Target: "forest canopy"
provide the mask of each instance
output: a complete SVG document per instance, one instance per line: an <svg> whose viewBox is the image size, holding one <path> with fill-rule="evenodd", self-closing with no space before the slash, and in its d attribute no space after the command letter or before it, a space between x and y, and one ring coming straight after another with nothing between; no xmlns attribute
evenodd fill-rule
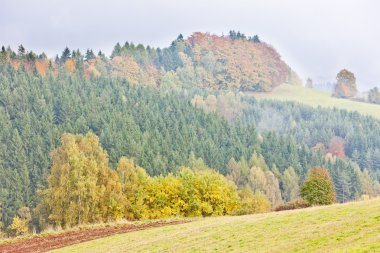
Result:
<svg viewBox="0 0 380 253"><path fill-rule="evenodd" d="M91 75L109 75L127 79L129 83L156 87L160 86L175 87L196 87L216 89L229 89L247 91L268 91L285 82L292 82L299 79L297 75L281 58L275 49L268 44L261 41L257 35L251 37L239 32L231 31L228 36L219 36L206 33L194 33L186 39L181 35L167 48L154 48L140 44L136 45L131 42L126 42L122 45L116 44L109 59L100 51L97 57L91 49L87 49L84 55L78 50L71 50L66 47L60 56L57 55L54 61L47 59L46 54L36 55L33 51L28 52L21 44L17 53L3 46L0 56L0 61L9 63L17 70L22 64L29 72L36 71L40 76L45 76L48 68L56 74L62 66L69 74L78 71L85 72L87 77Z"/></svg>
<svg viewBox="0 0 380 253"><path fill-rule="evenodd" d="M245 91L267 91L291 79L289 69L272 47L254 37L249 37L235 32L226 37L195 33L187 39L179 36L168 49L155 49L131 43L117 44L110 58L100 52L96 54L89 49L84 55L78 50L65 49L54 61L43 54L38 55L20 46L18 52L2 47L0 66L0 185L1 223L15 233L23 233L25 226L34 226L40 229L48 223L65 227L87 222L94 222L122 218L133 219L165 217L178 214L182 216L240 214L266 211L287 202L296 201L301 195L301 189L310 169L322 166L331 176L338 203L359 198L363 195L376 196L380 190L380 121L357 113L334 109L313 108L295 103L263 100L258 101ZM207 199L187 191L205 191L201 185L206 181L219 185L218 192L225 197L211 196ZM65 170L73 174L71 178L66 178ZM65 187L64 182L70 182L70 192ZM142 199L134 198L136 192L141 193ZM67 162L71 160L77 165L70 167ZM97 209L96 213L89 213L88 208ZM173 202L178 195L183 202ZM235 61L234 55L239 55L240 62ZM158 199L156 190L161 192Z"/></svg>

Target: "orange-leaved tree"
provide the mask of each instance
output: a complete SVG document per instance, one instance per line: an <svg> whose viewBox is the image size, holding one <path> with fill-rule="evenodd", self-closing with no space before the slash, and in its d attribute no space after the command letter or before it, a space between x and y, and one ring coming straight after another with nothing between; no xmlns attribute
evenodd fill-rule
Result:
<svg viewBox="0 0 380 253"><path fill-rule="evenodd" d="M338 97L354 97L357 93L356 79L353 73L345 69L342 69L337 75L336 80L337 78L337 83L336 83L334 95Z"/></svg>

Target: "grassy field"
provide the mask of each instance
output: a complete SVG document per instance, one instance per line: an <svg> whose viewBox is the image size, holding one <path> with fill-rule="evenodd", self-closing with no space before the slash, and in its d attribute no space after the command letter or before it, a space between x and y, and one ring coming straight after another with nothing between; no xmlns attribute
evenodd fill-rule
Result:
<svg viewBox="0 0 380 253"><path fill-rule="evenodd" d="M362 114L366 115L370 115L379 119L380 119L380 105L366 103L344 99L340 99L332 97L329 93L292 85L285 84L276 88L273 92L267 93L254 93L254 96L259 99L271 99L287 101L294 101L305 104L313 106L330 107L335 107L340 109L344 109L352 111L357 111Z"/></svg>
<svg viewBox="0 0 380 253"><path fill-rule="evenodd" d="M149 229L140 231L112 236L71 246L53 251L57 252L192 252L380 252L380 199L371 200L321 207L315 207L306 209L244 216L206 218L197 220L190 223Z"/></svg>

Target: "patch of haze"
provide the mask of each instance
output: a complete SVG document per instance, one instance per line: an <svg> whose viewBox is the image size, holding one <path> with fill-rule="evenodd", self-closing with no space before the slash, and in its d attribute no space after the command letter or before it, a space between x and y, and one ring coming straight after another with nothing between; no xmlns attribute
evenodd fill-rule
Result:
<svg viewBox="0 0 380 253"><path fill-rule="evenodd" d="M257 129L259 133L262 133L270 131L278 132L280 133L285 131L286 130L285 123L286 122L284 116L278 111L270 107L261 107L260 110L260 120L257 124Z"/></svg>

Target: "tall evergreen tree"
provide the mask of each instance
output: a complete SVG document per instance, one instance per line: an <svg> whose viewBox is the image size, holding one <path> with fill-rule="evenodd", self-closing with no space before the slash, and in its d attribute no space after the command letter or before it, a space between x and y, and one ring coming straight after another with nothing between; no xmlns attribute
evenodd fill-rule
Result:
<svg viewBox="0 0 380 253"><path fill-rule="evenodd" d="M71 52L69 48L67 46L63 51L61 56L60 59L60 64L65 64L65 63L67 60L68 59L71 57Z"/></svg>

